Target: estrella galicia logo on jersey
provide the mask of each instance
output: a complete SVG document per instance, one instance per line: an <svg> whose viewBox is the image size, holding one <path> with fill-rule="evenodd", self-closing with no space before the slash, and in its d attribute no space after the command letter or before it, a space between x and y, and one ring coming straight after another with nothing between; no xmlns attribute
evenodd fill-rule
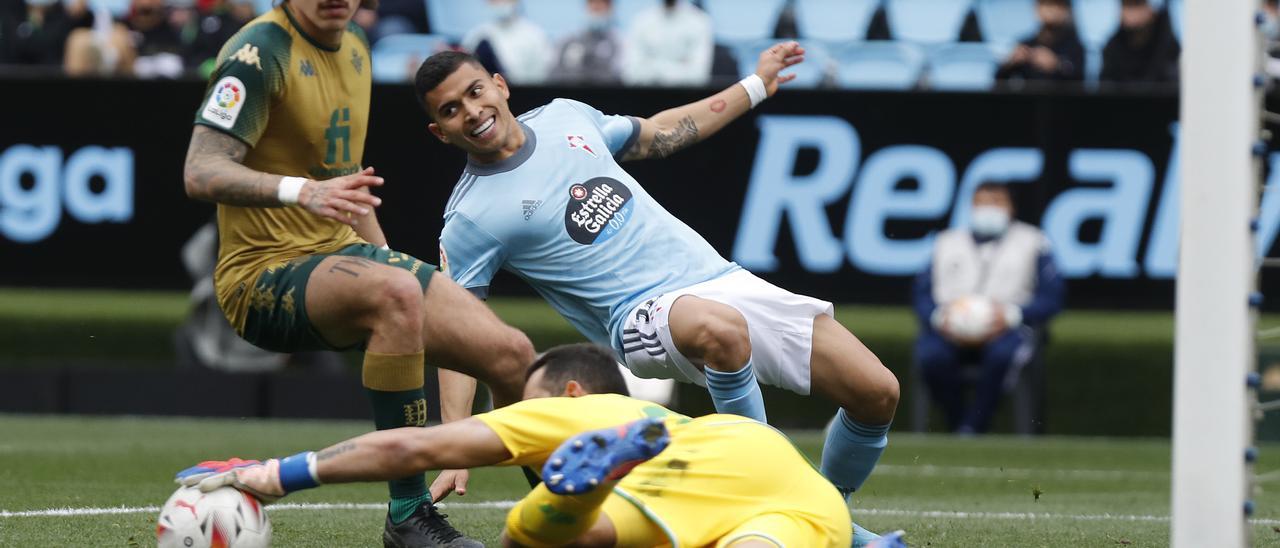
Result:
<svg viewBox="0 0 1280 548"><path fill-rule="evenodd" d="M565 217L567 231L574 240L582 244L589 245L606 241L622 229L630 217L633 209L632 194L624 184L614 179L606 177L597 177L579 185L573 185L570 190L571 198L568 202Z"/></svg>

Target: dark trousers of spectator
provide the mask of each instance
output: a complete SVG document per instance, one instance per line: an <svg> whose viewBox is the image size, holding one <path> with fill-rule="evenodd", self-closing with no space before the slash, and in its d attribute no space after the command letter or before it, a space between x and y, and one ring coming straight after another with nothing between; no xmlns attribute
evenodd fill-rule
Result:
<svg viewBox="0 0 1280 548"><path fill-rule="evenodd" d="M957 346L930 328L922 332L915 345L916 361L933 400L943 408L949 430L959 433L979 433L987 431L1004 393L1011 369L1020 368L1028 362L1034 352L1034 333L1029 329L1010 329L983 346L971 347ZM966 374L965 368L977 367L977 374L972 401L966 406L965 401L966 385L974 378Z"/></svg>

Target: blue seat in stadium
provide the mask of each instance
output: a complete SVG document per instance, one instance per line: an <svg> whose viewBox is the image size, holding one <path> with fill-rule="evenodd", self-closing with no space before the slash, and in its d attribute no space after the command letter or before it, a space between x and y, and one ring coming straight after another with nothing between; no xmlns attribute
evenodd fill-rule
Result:
<svg viewBox="0 0 1280 548"><path fill-rule="evenodd" d="M1180 42L1182 42L1182 38L1184 18L1184 4L1183 0L1169 0L1165 9L1169 11L1171 25L1175 35Z"/></svg>
<svg viewBox="0 0 1280 548"><path fill-rule="evenodd" d="M931 88L945 90L986 90L991 88L994 83L994 77L999 65L999 57L991 45L983 43L957 43L934 49L929 57L929 66L927 81Z"/></svg>
<svg viewBox="0 0 1280 548"><path fill-rule="evenodd" d="M986 41L1000 47L1007 47L1029 36L1038 30L1039 22L1035 10L1035 0L977 0L975 9L981 31Z"/></svg>
<svg viewBox="0 0 1280 548"><path fill-rule="evenodd" d="M384 37L375 44L372 50L372 77L377 82L403 82L411 80L417 69L417 65L434 53L448 47L449 41L445 36L430 34L397 34Z"/></svg>
<svg viewBox="0 0 1280 548"><path fill-rule="evenodd" d="M956 41L965 17L972 4L972 0L888 0L886 7L890 30L895 39L921 43L938 43Z"/></svg>
<svg viewBox="0 0 1280 548"><path fill-rule="evenodd" d="M702 5L712 20L714 34L717 41L726 42L767 38L772 36L785 0L703 0Z"/></svg>
<svg viewBox="0 0 1280 548"><path fill-rule="evenodd" d="M914 44L895 41L876 41L851 44L832 52L836 70L836 80L839 85L846 88L881 89L913 89L919 81L924 64L923 48Z"/></svg>
<svg viewBox="0 0 1280 548"><path fill-rule="evenodd" d="M834 42L860 41L865 39L870 22L881 0L797 0L795 6L796 22L800 36L806 38Z"/></svg>
<svg viewBox="0 0 1280 548"><path fill-rule="evenodd" d="M471 29L486 21L491 17L487 2L483 0L425 0L430 27L433 33L447 36L456 41L460 41Z"/></svg>
<svg viewBox="0 0 1280 548"><path fill-rule="evenodd" d="M542 28L553 42L557 42L569 36L584 30L587 24L586 2L582 0L522 0L523 12L527 18Z"/></svg>
<svg viewBox="0 0 1280 548"><path fill-rule="evenodd" d="M1120 0L1073 0L1073 12L1080 39L1087 50L1092 48L1100 50L1119 28L1120 22Z"/></svg>
<svg viewBox="0 0 1280 548"><path fill-rule="evenodd" d="M828 50L819 43L801 40L801 44L806 50L804 62L784 70L783 74L795 74L797 79L788 83L787 87L806 88L818 87L823 84L826 78L831 61L831 56ZM745 76L755 71L761 52L775 44L776 40L768 39L736 41L730 46L738 63L740 76Z"/></svg>
<svg viewBox="0 0 1280 548"><path fill-rule="evenodd" d="M129 11L131 0L90 0L87 5L91 11L96 11L100 8L106 9L113 17L120 18L124 17Z"/></svg>

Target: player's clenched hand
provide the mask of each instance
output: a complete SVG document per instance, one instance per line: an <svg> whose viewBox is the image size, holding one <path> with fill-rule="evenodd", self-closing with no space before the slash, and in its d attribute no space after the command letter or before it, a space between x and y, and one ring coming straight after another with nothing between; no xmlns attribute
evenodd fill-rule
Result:
<svg viewBox="0 0 1280 548"><path fill-rule="evenodd" d="M370 167L357 173L322 181L312 181L302 186L298 196L298 204L314 214L354 226L357 222L358 218L368 214L371 209L380 205L381 199L364 190L368 187L379 186L385 181L380 177L374 176L374 169Z"/></svg>
<svg viewBox="0 0 1280 548"><path fill-rule="evenodd" d="M768 96L774 95L780 84L788 82L795 78L796 74L779 75L780 71L788 67L801 63L804 59L805 50L798 42L790 41L776 44L761 53L755 73L763 80Z"/></svg>
<svg viewBox="0 0 1280 548"><path fill-rule="evenodd" d="M190 487L197 487L203 492L209 492L224 486L230 486L253 495L264 503L272 503L285 495L279 476L279 459L270 459L264 463L254 460L233 459L226 461L206 461L179 472L174 479L177 483Z"/></svg>
<svg viewBox="0 0 1280 548"><path fill-rule="evenodd" d="M465 496L467 485L469 478L469 471L465 469L459 470L443 470L432 483L430 489L432 500L437 502L448 496L450 493L455 492L460 496Z"/></svg>

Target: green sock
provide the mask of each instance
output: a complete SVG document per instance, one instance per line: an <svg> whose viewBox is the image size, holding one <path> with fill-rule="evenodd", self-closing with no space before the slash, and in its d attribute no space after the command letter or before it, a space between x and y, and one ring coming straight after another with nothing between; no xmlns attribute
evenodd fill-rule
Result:
<svg viewBox="0 0 1280 548"><path fill-rule="evenodd" d="M429 492L425 492L420 495L407 497L392 497L389 504L389 514L393 523L402 523L412 515L421 505L431 503L432 499Z"/></svg>
<svg viewBox="0 0 1280 548"><path fill-rule="evenodd" d="M375 426L378 430L382 430L407 426L424 426L426 422L426 403L423 390L419 388L414 390L392 391L367 390L374 409ZM388 481L388 485L391 498L389 509L393 522L398 523L406 520L421 503L432 501L427 489L425 474L417 474L409 477Z"/></svg>

